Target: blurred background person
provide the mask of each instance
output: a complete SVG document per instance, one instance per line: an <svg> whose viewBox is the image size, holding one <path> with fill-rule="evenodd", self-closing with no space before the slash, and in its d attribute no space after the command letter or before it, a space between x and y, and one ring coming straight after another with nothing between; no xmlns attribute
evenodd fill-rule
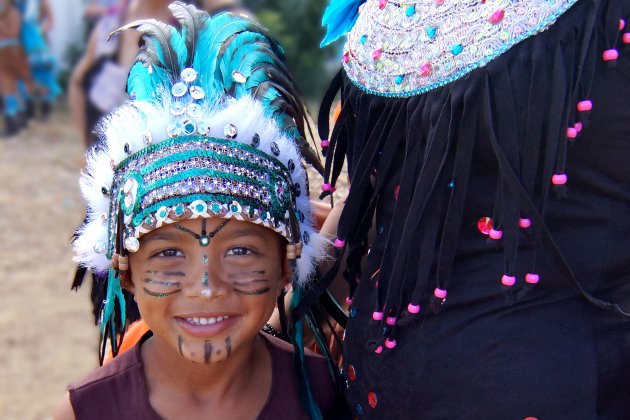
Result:
<svg viewBox="0 0 630 420"><path fill-rule="evenodd" d="M39 117L43 120L47 119L50 113L52 105L61 93L61 89L56 79L55 68L56 60L49 47L48 34L55 24L52 10L47 0L16 0L15 4L22 17L22 22L20 34L20 40L27 59L27 65L22 65L21 86L20 90L22 107L28 116L32 116L32 111L30 106L33 94L35 93L39 107Z"/></svg>
<svg viewBox="0 0 630 420"><path fill-rule="evenodd" d="M20 48L19 43L19 38L21 23L20 14L9 0L0 0L0 91L3 101L4 136L11 136L17 134L20 128L18 118L19 106L17 86L18 76L20 72L19 65Z"/></svg>

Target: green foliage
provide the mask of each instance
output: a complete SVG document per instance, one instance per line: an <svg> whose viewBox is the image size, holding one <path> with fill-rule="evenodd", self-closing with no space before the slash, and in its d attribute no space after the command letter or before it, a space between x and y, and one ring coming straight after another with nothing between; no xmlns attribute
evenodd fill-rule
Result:
<svg viewBox="0 0 630 420"><path fill-rule="evenodd" d="M321 18L329 0L244 0L242 3L255 14L259 21L271 31L285 49L289 68L307 102L319 102L334 72L334 67L329 64L334 52L333 48L323 50L319 48L319 44L324 35L324 29L321 25Z"/></svg>

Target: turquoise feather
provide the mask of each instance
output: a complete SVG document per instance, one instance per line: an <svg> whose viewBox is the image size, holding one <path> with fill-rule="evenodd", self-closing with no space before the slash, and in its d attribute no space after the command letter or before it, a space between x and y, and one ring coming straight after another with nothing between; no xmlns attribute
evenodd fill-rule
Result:
<svg viewBox="0 0 630 420"><path fill-rule="evenodd" d="M322 26L327 26L327 32L319 47L326 46L343 36L351 30L355 23L358 17L358 9L367 0L332 0L326 10L322 19Z"/></svg>

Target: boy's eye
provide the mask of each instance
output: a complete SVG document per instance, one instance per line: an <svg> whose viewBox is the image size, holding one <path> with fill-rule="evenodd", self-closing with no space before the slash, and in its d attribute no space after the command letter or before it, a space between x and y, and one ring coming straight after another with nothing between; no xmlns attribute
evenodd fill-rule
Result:
<svg viewBox="0 0 630 420"><path fill-rule="evenodd" d="M184 256L182 252L176 249L165 249L155 254L156 257L182 257Z"/></svg>
<svg viewBox="0 0 630 420"><path fill-rule="evenodd" d="M227 255L234 255L238 256L250 254L253 252L248 248L244 247L235 247L228 250Z"/></svg>

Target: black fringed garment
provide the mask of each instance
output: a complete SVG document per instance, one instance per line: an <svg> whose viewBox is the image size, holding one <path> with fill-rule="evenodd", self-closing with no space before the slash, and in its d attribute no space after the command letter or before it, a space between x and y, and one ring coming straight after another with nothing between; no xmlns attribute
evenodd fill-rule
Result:
<svg viewBox="0 0 630 420"><path fill-rule="evenodd" d="M630 40L622 21L630 21L630 0L580 0L546 30L523 41L484 66L447 85L416 96L397 99L368 93L342 74L342 109L327 150L327 183L334 184L347 157L351 188L338 228L338 238L344 241L351 303L345 337L343 374L347 380L347 399L355 415L378 419L557 419L630 418L630 319L624 312L630 309ZM603 61L604 51L614 49L621 53L616 60Z"/></svg>

